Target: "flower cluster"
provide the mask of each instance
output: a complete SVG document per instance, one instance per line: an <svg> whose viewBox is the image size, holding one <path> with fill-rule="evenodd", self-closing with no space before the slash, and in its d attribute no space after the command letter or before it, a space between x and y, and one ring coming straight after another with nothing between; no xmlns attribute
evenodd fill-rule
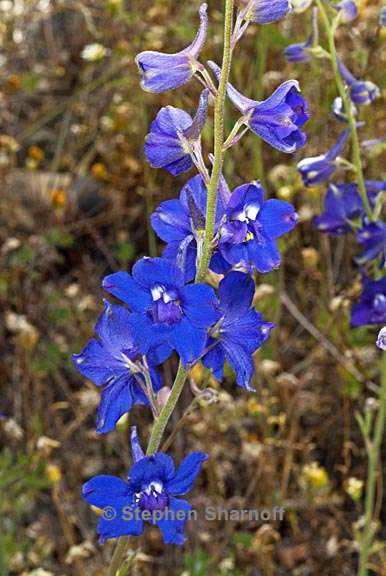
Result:
<svg viewBox="0 0 386 576"><path fill-rule="evenodd" d="M353 327L371 324L384 324L386 320L386 278L380 277L385 269L386 253L386 222L382 220L382 197L386 190L386 181L365 181L361 175L362 169L341 156L349 137L365 124L358 121L358 107L371 104L380 94L379 88L371 82L356 79L339 57L336 61L337 74L345 86L347 97L341 94L335 98L332 109L336 118L348 126L342 131L333 147L322 155L303 159L297 165L305 186L314 186L327 183L327 191L324 201L324 210L315 220L316 228L335 237L350 233L354 235L361 251L354 260L360 269L363 283L363 290L359 301L352 306L351 323ZM285 51L288 60L295 62L307 62L314 52L318 56L326 54L318 44L316 9L313 10L313 29L311 37L303 44L299 44L288 47ZM334 5L337 12L333 26L352 21L358 16L358 8L353 0L344 0ZM356 174L359 181L334 180L339 173ZM361 143L365 149L376 145L381 139ZM357 146L357 157L360 144L354 141L352 145Z"/></svg>
<svg viewBox="0 0 386 576"><path fill-rule="evenodd" d="M207 36L208 24L207 4L202 4L199 11L200 26L195 39L188 47L175 54L146 51L136 57L144 91L159 93L175 89L196 78L204 85L195 114L168 105L161 109L151 124L143 151L150 166L163 169L174 176L196 170L181 189L178 199L164 200L151 216L151 224L158 237L166 243L161 257L153 258L145 257L136 262L130 273L123 271L113 273L103 279L102 288L120 303L105 302L105 309L95 327L95 335L80 353L72 357L79 372L103 389L97 416L97 433L112 432L120 418L138 404L151 407L156 422L165 401L160 389L168 389L168 382L163 382L158 367L173 355L178 355L181 368L186 371L200 361L221 382L226 361L233 369L237 384L247 390L254 390L251 383L254 371L253 355L269 337L273 324L264 320L253 304L256 272L265 274L279 267L281 260L277 240L296 226L298 217L293 206L286 202L267 197L259 182L242 183L231 193L222 173L212 187L215 170L209 167L214 157L204 154L201 137L212 100L218 98L222 71L213 61L206 66L198 59ZM127 482L111 476L97 476L84 485L83 494L88 503L103 510L97 529L102 540L143 533L144 512L189 511L190 503L176 497L188 492L207 454L193 453L186 457L177 472L171 457L159 452L144 456L134 428L132 436L133 463ZM302 129L309 116L307 102L302 98L297 80L283 82L265 101L258 102L245 97L229 82L225 88L229 99L241 114L223 147L224 152L236 144L248 129L279 151L292 154L305 144L306 137ZM273 1L254 0L240 3L231 39L232 50L251 23L263 24L276 21L288 14L291 8L288 0ZM162 516L147 518L160 528L166 543L183 544L185 520ZM205 243L210 245L209 267L205 278L198 283L197 276ZM214 232L208 237L207 229L210 186L215 192Z"/></svg>

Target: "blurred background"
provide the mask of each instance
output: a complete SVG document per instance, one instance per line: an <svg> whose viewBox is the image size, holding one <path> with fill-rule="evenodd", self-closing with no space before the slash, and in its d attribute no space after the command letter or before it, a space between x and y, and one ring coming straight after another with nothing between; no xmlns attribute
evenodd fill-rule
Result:
<svg viewBox="0 0 386 576"><path fill-rule="evenodd" d="M112 271L129 268L140 255L160 253L160 246L148 226L148 216L161 200L177 196L187 176L176 179L148 167L143 156L143 140L151 120L162 105L172 104L194 113L201 85L194 82L175 92L158 96L142 93L133 57L144 48L176 52L189 44L196 31L199 1L156 0L0 0L0 244L1 369L0 432L0 575L99 575L110 557L113 544L97 545L96 516L80 497L81 484L95 473L110 473L124 477L130 464L127 425L140 421L144 444L151 424L149 412L137 407L115 432L98 438L93 424L100 395L93 384L78 376L69 357L83 347L102 308L101 278ZM280 154L250 134L229 154L224 171L231 187L260 177L269 195L295 202L302 223L282 241L283 264L279 271L261 277L255 303L266 319L278 323L270 340L256 356L255 396L237 389L230 371L220 388L200 366L193 370L174 418L174 425L192 400L192 388L212 387L218 402L202 403L190 412L184 431L176 437L170 449L178 461L188 450L210 451L210 457L191 496L194 507L267 508L281 504L286 510L284 522L191 522L187 528L188 542L182 549L163 546L158 530L148 527L143 538L133 539L133 573L138 575L243 576L355 575L358 519L362 513L362 484L366 474L366 455L354 414L373 398L376 369L375 329L349 330L349 308L360 292L359 275L351 263L357 248L351 238L328 239L313 228L312 220L322 207L324 188L304 189L296 170L297 160L327 151L341 129L329 111L336 92L329 65L322 59L297 67L286 63L282 51L289 44L307 38L310 29L309 12L263 28L251 27L235 53L232 82L249 97L262 99L287 78L298 78L311 108L307 147L295 157ZM386 134L385 32L377 23L382 1L360 1L360 19L339 31L340 54L357 77L370 79L381 87L382 98L364 112L363 140ZM221 2L209 1L210 31L202 59L221 59ZM381 145L365 158L366 178L384 179L386 154ZM380 528L372 561L373 574L386 575L386 528ZM386 520L382 507L383 483L379 481L377 507L380 525ZM212 126L209 120L203 137L206 153L210 151ZM170 384L175 367L172 361L165 369L165 381ZM227 131L238 117L228 105Z"/></svg>

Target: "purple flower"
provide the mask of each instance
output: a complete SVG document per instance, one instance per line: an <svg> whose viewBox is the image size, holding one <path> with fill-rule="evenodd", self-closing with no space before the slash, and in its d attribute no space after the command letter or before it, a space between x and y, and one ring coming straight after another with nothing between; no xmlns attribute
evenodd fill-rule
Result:
<svg viewBox="0 0 386 576"><path fill-rule="evenodd" d="M152 123L150 129L150 133L146 136L144 149L147 159L152 167L157 168L163 168L173 175L176 176L191 169L193 165L192 156L194 153L195 146L199 146L201 133L207 117L208 105L208 96L209 92L207 89L202 92L198 109L194 119L192 120L191 116L183 110L170 106L165 107L161 109Z"/></svg>
<svg viewBox="0 0 386 576"><path fill-rule="evenodd" d="M267 24L275 22L287 16L290 11L290 5L289 0L241 0L241 3L246 5L243 11L243 16L245 20L249 20L255 23L262 24Z"/></svg>
<svg viewBox="0 0 386 576"><path fill-rule="evenodd" d="M129 306L133 312L130 317L131 325L135 328L136 342L143 355L160 344L166 344L177 351L185 366L195 361L201 354L206 343L208 328L218 320L218 314L214 308L215 294L211 287L202 284L185 285L183 272L172 262L163 258L142 258L133 267L131 276L126 272L118 272L104 278L103 288Z"/></svg>
<svg viewBox="0 0 386 576"><path fill-rule="evenodd" d="M361 222L365 215L363 203L356 184L330 184L328 188L324 204L324 212L314 220L316 227L322 232L338 235L342 235L351 231L356 226L360 226ZM366 181L366 187L370 203L373 207L377 195L380 191L386 189L386 182L370 181Z"/></svg>
<svg viewBox="0 0 386 576"><path fill-rule="evenodd" d="M211 332L211 336L208 342L209 352L202 358L202 364L213 371L214 376L217 380L222 381L224 363L226 359L235 371L237 383L248 390L253 390L250 383L254 370L252 355L268 338L274 324L263 321L260 313L256 312L252 306L254 294L254 282L249 276L240 272L229 272L221 282L218 289L219 303L218 307L221 317Z"/></svg>
<svg viewBox="0 0 386 576"><path fill-rule="evenodd" d="M97 528L101 543L108 539L115 538L125 535L139 536L144 531L144 520L160 528L165 544L183 544L185 540L184 530L191 506L187 500L175 497L184 495L190 491L204 461L208 460L208 455L201 452L194 452L185 457L177 471L171 457L163 453L156 453L150 456L145 456L139 444L136 429L132 427L132 450L134 463L130 469L127 481L111 475L103 475L95 476L83 485L82 494L87 503L103 510Z"/></svg>
<svg viewBox="0 0 386 576"><path fill-rule="evenodd" d="M386 327L383 327L379 333L376 344L381 350L386 351Z"/></svg>
<svg viewBox="0 0 386 576"><path fill-rule="evenodd" d="M264 190L258 182L254 182L237 187L232 194L226 209L226 218L219 230L219 257L214 256L211 265L211 269L219 273L223 273L233 266L243 267L250 271L254 269L261 273L267 273L279 267L281 261L275 240L279 237L293 229L298 221L298 216L291 204L275 199L264 200Z"/></svg>
<svg viewBox="0 0 386 576"><path fill-rule="evenodd" d="M189 180L186 185L182 188L179 200L175 199L164 201L151 216L151 224L158 237L168 243L162 256L173 261L184 271L185 280L189 281L194 278L196 271L197 247L202 241L205 227L207 195L207 189L201 176L197 175ZM217 231L224 213L229 194L222 180L217 197L217 202L215 232Z"/></svg>
<svg viewBox="0 0 386 576"><path fill-rule="evenodd" d="M142 88L147 91L156 93L160 93L177 88L188 82L195 73L199 65L197 58L205 42L208 28L207 3L201 5L199 12L200 22L200 27L195 39L190 46L179 52L174 54L168 54L152 51L141 52L136 58L136 62L142 77L141 84Z"/></svg>
<svg viewBox="0 0 386 576"><path fill-rule="evenodd" d="M340 59L338 62L340 72L343 79L347 85L349 90L352 102L359 105L370 105L374 100L380 96L380 90L375 84L369 81L359 81L354 77Z"/></svg>
<svg viewBox="0 0 386 576"><path fill-rule="evenodd" d="M381 27L385 27L386 25L386 6L384 6L381 10L379 17L379 23Z"/></svg>
<svg viewBox="0 0 386 576"><path fill-rule="evenodd" d="M359 302L352 306L351 315L351 326L356 327L365 325L380 324L386 324L386 277L380 280L374 281L366 277L363 280L363 290Z"/></svg>
<svg viewBox="0 0 386 576"><path fill-rule="evenodd" d="M250 129L273 147L283 152L292 153L304 145L306 141L306 135L299 129L309 118L308 107L307 103L300 94L298 81L290 80L281 84L271 96L262 102L258 102L245 97L241 94L229 83L227 89L228 95L233 104L240 110L245 118L245 123ZM208 63L219 79L220 70L214 62Z"/></svg>
<svg viewBox="0 0 386 576"><path fill-rule="evenodd" d="M332 109L333 113L338 120L342 122L347 122L348 120L347 114L344 105L343 101L341 97L336 97L333 102ZM356 107L352 101L351 102L351 110L354 117L358 116L358 111Z"/></svg>
<svg viewBox="0 0 386 576"><path fill-rule="evenodd" d="M304 63L310 61L311 55L309 49L312 45L312 41L311 43L309 38L306 42L295 43L290 45L286 47L284 51L284 55L288 62L293 63Z"/></svg>
<svg viewBox="0 0 386 576"><path fill-rule="evenodd" d="M292 63L301 63L308 62L311 58L311 54L309 49L313 47L315 41L318 36L318 23L317 19L318 11L315 7L312 12L312 29L311 33L309 37L305 42L297 43L287 46L284 51L284 54L287 60Z"/></svg>
<svg viewBox="0 0 386 576"><path fill-rule="evenodd" d="M305 186L311 186L325 182L335 171L337 167L336 159L343 147L350 133L350 129L347 129L342 132L334 146L329 151L322 155L315 157L306 158L300 161L297 166L303 180Z"/></svg>
<svg viewBox="0 0 386 576"><path fill-rule="evenodd" d="M136 362L141 358L135 343L134 332L131 325L129 312L123 307L105 302L105 310L96 324L95 331L98 337L90 340L81 353L73 355L74 364L81 374L92 381L98 386L103 386L100 404L97 415L97 432L104 433L113 430L120 417L131 410L134 404L149 405L149 401L144 391L145 383L144 377ZM154 390L158 391L162 386L160 378L153 366L162 362L170 353L170 349L165 345L152 351L149 355L148 360L150 367L150 372Z"/></svg>
<svg viewBox="0 0 386 576"><path fill-rule="evenodd" d="M368 223L357 232L357 239L363 248L363 254L355 259L359 265L363 265L367 262L373 260L379 256L381 256L381 267L384 266L386 258L386 223L379 221L376 222Z"/></svg>
<svg viewBox="0 0 386 576"><path fill-rule="evenodd" d="M332 7L339 11L340 21L344 23L348 23L352 21L357 18L358 14L358 8L354 0L342 0L337 4Z"/></svg>

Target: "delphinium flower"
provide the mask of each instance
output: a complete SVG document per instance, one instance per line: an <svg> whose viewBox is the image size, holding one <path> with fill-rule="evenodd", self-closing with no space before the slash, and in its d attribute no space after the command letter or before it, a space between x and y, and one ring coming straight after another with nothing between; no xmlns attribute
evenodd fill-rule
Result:
<svg viewBox="0 0 386 576"><path fill-rule="evenodd" d="M136 62L142 77L141 84L142 88L147 91L156 93L160 93L177 88L188 82L197 71L200 65L197 59L206 39L208 25L207 8L207 4L203 3L199 9L200 27L195 39L190 46L179 52L174 54L169 54L152 51L144 51L137 55Z"/></svg>
<svg viewBox="0 0 386 576"><path fill-rule="evenodd" d="M341 97L336 97L333 102L332 111L337 120L343 122L347 122L348 118L343 101ZM350 99L351 105L351 111L354 118L358 115L358 111L354 103Z"/></svg>
<svg viewBox="0 0 386 576"><path fill-rule="evenodd" d="M386 224L380 220L375 222L372 222L365 225L357 231L357 240L363 248L363 252L360 256L356 258L356 262L360 265L362 265L369 261L373 260L379 257L381 258L380 267L385 266L386 256Z"/></svg>
<svg viewBox="0 0 386 576"><path fill-rule="evenodd" d="M308 62L311 58L311 54L310 50L313 46L318 36L318 26L317 17L318 13L317 8L314 8L312 12L312 29L311 33L306 41L292 44L286 47L284 51L285 58L292 63L301 63Z"/></svg>
<svg viewBox="0 0 386 576"><path fill-rule="evenodd" d="M244 96L229 83L227 89L229 98L243 115L245 125L273 147L283 152L292 153L304 145L306 141L306 136L300 129L309 118L308 105L300 94L299 83L294 80L289 80L280 85L270 97L263 101L259 102L250 99ZM214 62L208 62L211 68L219 79L220 70Z"/></svg>
<svg viewBox="0 0 386 576"><path fill-rule="evenodd" d="M333 6L339 13L340 21L343 23L348 23L352 21L357 18L359 12L355 1L351 0L342 0Z"/></svg>
<svg viewBox="0 0 386 576"><path fill-rule="evenodd" d="M370 105L374 100L380 96L380 91L377 85L370 81L366 81L358 80L354 77L341 60L338 60L339 71L349 90L351 100L358 105Z"/></svg>
<svg viewBox="0 0 386 576"><path fill-rule="evenodd" d="M363 290L360 298L358 302L352 306L351 315L351 327L357 327L366 325L381 324L386 324L386 277L379 280L374 281L364 276L363 283Z"/></svg>
<svg viewBox="0 0 386 576"><path fill-rule="evenodd" d="M197 175L189 180L186 185L182 188L179 199L167 200L161 203L151 217L151 223L156 234L168 244L163 253L165 258L175 261L184 272L186 281L192 280L196 273L197 248L202 242L203 234L205 227L207 195L207 188L201 176ZM222 182L218 190L215 229L216 233L224 213L229 193L225 189Z"/></svg>
<svg viewBox="0 0 386 576"><path fill-rule="evenodd" d="M145 381L141 366L138 362L141 356L135 342L135 332L130 322L130 313L124 307L111 304L105 300L105 309L97 323L95 329L97 337L90 340L81 353L73 355L74 364L81 374L92 381L98 386L103 386L100 404L97 415L97 432L104 433L113 430L120 417L131 410L134 404L149 405L149 400L146 394ZM154 366L163 362L170 353L170 349L166 346L158 346L148 356L149 370L154 391L158 391L161 387L161 379Z"/></svg>
<svg viewBox="0 0 386 576"><path fill-rule="evenodd" d="M104 289L128 305L131 310L130 323L135 329L137 345L143 354L162 344L166 344L177 351L185 366L195 361L201 354L206 343L208 328L218 320L218 312L214 309L215 297L213 289L205 284L186 285L183 272L175 263L163 258L150 258L146 257L138 261L133 267L131 275L126 272L118 272L105 277L102 284Z"/></svg>
<svg viewBox="0 0 386 576"><path fill-rule="evenodd" d="M379 23L381 27L385 27L386 25L386 6L384 6L381 10L379 18Z"/></svg>
<svg viewBox="0 0 386 576"><path fill-rule="evenodd" d="M194 119L185 111L168 105L161 109L151 125L149 134L146 136L144 150L147 158L152 167L165 169L174 176L178 175L191 169L193 165L192 157L196 152L200 155L200 141L201 133L207 117L209 92L206 88L201 95L197 112Z"/></svg>
<svg viewBox="0 0 386 576"><path fill-rule="evenodd" d="M264 200L264 191L259 182L254 182L240 186L234 190L226 207L225 220L219 229L218 236L218 251L212 259L211 269L222 274L234 266L243 267L249 271L256 270L262 273L267 273L278 267L281 261L280 254L276 245L276 239L294 228L298 221L298 216L293 206L287 202L274 199Z"/></svg>
<svg viewBox="0 0 386 576"><path fill-rule="evenodd" d="M360 195L356 184L339 184L331 183L328 188L324 203L324 212L314 219L314 223L321 232L330 233L336 235L341 235L360 227L365 215L365 211L362 199ZM365 181L370 206L374 206L376 198L379 192L386 189L386 182L376 181Z"/></svg>
<svg viewBox="0 0 386 576"><path fill-rule="evenodd" d="M377 345L381 350L386 351L386 326L380 330L377 340Z"/></svg>
<svg viewBox="0 0 386 576"><path fill-rule="evenodd" d="M157 453L146 457L141 449L135 427L132 431L132 451L134 463L130 469L127 481L111 475L97 475L84 484L82 492L87 503L102 510L97 529L101 541L126 535L137 536L143 533L145 521L158 526L162 533L165 543L182 545L185 541L184 529L191 506L188 501L177 497L184 495L190 491L203 462L209 457L206 453L194 452L185 457L176 471L172 457L163 453Z"/></svg>
<svg viewBox="0 0 386 576"><path fill-rule="evenodd" d="M289 0L239 0L239 2L243 8L242 15L244 20L250 21L259 24L267 24L275 22L287 16L291 9Z"/></svg>
<svg viewBox="0 0 386 576"><path fill-rule="evenodd" d="M269 338L270 332L274 324L263 321L261 314L252 307L255 287L254 283L250 276L241 272L232 271L220 282L218 290L219 303L217 307L222 317L211 330L207 346L209 350L202 360L205 367L212 369L214 377L218 380L222 381L225 359L229 362L235 373L237 383L248 390L253 390L250 383L254 370L252 355Z"/></svg>
<svg viewBox="0 0 386 576"><path fill-rule="evenodd" d="M329 151L322 155L315 157L306 158L300 161L297 166L305 186L311 186L323 183L334 173L338 165L337 158L343 147L350 133L350 129L347 129L342 132L337 141Z"/></svg>

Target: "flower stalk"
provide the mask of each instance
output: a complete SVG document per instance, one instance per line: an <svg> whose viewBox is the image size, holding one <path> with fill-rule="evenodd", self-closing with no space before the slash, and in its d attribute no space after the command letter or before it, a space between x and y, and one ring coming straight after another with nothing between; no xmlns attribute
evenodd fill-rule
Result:
<svg viewBox="0 0 386 576"><path fill-rule="evenodd" d="M358 576L367 576L368 572L367 566L374 534L373 530L375 501L377 478L382 442L385 430L386 420L386 354L383 354L382 364L381 385L379 396L379 407L375 422L373 436L365 438L368 456L367 477L365 501L364 528L361 536L360 547L360 556L359 561Z"/></svg>
<svg viewBox="0 0 386 576"><path fill-rule="evenodd" d="M232 48L231 43L233 22L234 4L234 0L225 0L224 33L223 55L221 75L217 95L215 100L214 119L214 158L210 182L208 188L206 218L205 235L202 249L202 253L197 272L196 279L198 283L204 280L207 273L212 252L212 241L214 233L217 192L220 177L222 169L224 153L223 149L224 137L224 116L226 96L226 91L230 73L232 57Z"/></svg>
<svg viewBox="0 0 386 576"><path fill-rule="evenodd" d="M223 149L224 139L224 118L226 95L226 89L230 74L232 55L232 48L231 44L234 8L234 0L225 0L224 29L224 37L222 69L219 85L215 99L214 120L214 157L212 170L208 188L206 223L201 257L198 264L195 282L199 283L203 281L207 273L212 253L212 243L214 234L217 191L222 170L224 153ZM181 394L187 377L187 372L180 361L176 377L167 402L155 419L146 452L148 456L157 451L161 443L164 432ZM106 576L116 576L117 572L121 566L128 547L129 536L121 536L118 541Z"/></svg>
<svg viewBox="0 0 386 576"><path fill-rule="evenodd" d="M337 26L339 23L339 12L332 24L326 12L324 3L320 0L316 0L317 4L327 36L329 48L330 58L338 91L343 102L345 111L347 115L347 120L350 128L353 151L353 161L356 171L359 192L361 196L366 213L371 222L375 219L368 197L366 187L362 163L360 145L356 120L354 116L350 95L346 89L339 69L338 58L335 42L335 34Z"/></svg>

